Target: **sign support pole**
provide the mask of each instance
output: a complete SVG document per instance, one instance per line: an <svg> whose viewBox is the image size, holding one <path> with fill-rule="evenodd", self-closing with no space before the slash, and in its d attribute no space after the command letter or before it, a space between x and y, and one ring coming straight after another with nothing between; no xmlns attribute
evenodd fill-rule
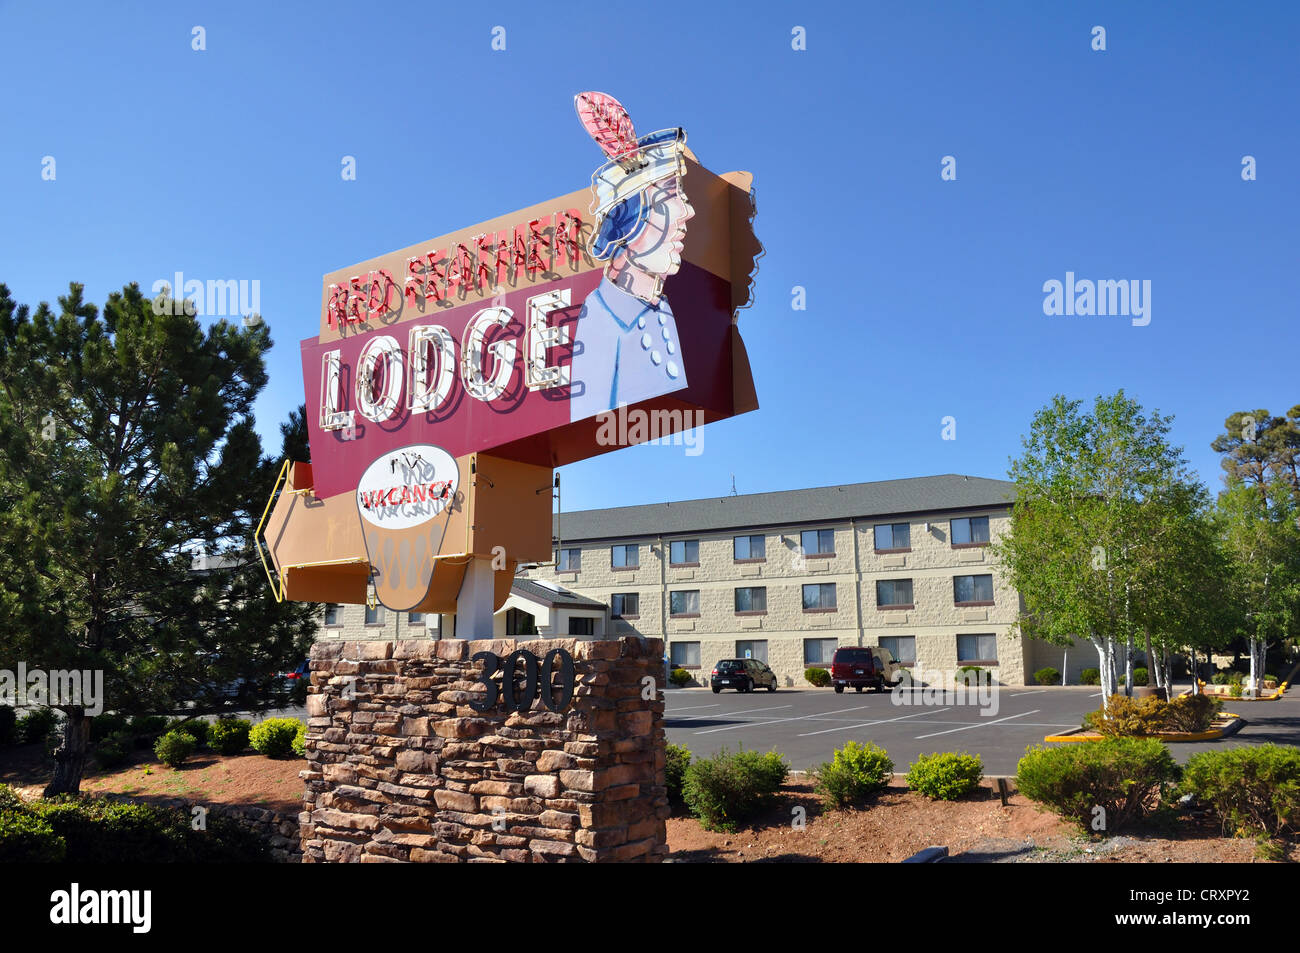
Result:
<svg viewBox="0 0 1300 953"><path fill-rule="evenodd" d="M467 567L464 579L456 601L457 624L457 637L467 639L489 639L493 637L494 593L494 573L490 560L483 558L473 558Z"/></svg>

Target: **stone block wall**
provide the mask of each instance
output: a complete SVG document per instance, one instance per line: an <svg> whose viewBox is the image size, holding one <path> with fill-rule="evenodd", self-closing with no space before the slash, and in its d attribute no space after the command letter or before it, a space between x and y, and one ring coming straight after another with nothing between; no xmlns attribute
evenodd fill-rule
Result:
<svg viewBox="0 0 1300 953"><path fill-rule="evenodd" d="M634 637L604 640L549 639L365 641L319 642L313 647L309 690L305 808L300 820L303 862L546 862L661 861L666 854L665 742L662 694L643 690L647 676L661 689L663 641ZM549 712L538 699L529 712L475 711L468 703L482 699L482 662L469 661L475 653L489 650L503 659L518 648L542 658L552 649L563 648L574 658L575 688L572 704L562 713Z"/></svg>

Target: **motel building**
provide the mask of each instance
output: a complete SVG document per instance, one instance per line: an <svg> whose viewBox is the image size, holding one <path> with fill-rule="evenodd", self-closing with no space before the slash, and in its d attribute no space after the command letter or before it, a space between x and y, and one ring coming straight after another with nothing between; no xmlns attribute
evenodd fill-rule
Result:
<svg viewBox="0 0 1300 953"><path fill-rule="evenodd" d="M989 542L1007 530L1014 485L1006 481L953 474L565 513L555 518L556 564L521 568L505 606L495 614L493 636L602 638L639 635L664 639L672 662L704 684L718 659L749 656L768 662L784 686L809 688L803 673L808 666L828 666L837 646L882 645L904 662L933 672L975 665L991 669L1001 684L1025 685L1039 667L1068 665L1067 678L1076 685L1080 669L1097 663L1091 645L1081 641L1063 658L1063 650L1010 632L1022 605L988 551ZM390 612L381 606L329 605L321 636L354 640L455 637L455 617Z"/></svg>

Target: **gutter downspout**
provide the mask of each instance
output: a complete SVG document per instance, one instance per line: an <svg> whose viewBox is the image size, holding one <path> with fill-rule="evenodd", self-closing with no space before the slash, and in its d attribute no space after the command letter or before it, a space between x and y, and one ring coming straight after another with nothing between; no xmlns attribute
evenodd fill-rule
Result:
<svg viewBox="0 0 1300 953"><path fill-rule="evenodd" d="M857 644L861 648L864 644L864 635L863 616L861 598L861 580L858 537L856 530L856 518L850 518L850 524L853 542L855 585L855 609L858 633Z"/></svg>

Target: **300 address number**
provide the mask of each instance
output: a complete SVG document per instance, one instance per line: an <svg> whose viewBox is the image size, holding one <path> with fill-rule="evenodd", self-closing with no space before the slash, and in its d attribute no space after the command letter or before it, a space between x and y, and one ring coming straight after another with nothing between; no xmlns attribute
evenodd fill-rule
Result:
<svg viewBox="0 0 1300 953"><path fill-rule="evenodd" d="M483 660L484 666L480 680L487 691L482 701L470 701L470 707L479 712L485 712L496 707L499 700L507 711L527 712L539 696L547 709L558 713L568 707L573 698L575 679L574 663L571 655L565 649L551 649L541 661L533 654L525 650L517 650L503 660L493 652L480 652L473 655L471 661ZM501 674L500 684L492 678L499 670ZM555 680L557 661L559 680ZM522 684L519 670L522 663Z"/></svg>

